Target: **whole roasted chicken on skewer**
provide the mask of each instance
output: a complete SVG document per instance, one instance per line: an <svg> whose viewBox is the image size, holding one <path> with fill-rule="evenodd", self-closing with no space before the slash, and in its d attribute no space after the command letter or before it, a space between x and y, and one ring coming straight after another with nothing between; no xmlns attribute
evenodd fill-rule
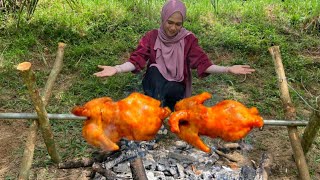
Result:
<svg viewBox="0 0 320 180"><path fill-rule="evenodd" d="M258 111L255 107L247 108L242 104L236 101L230 100L224 100L211 107L207 107L203 104L205 100L211 98L211 94L205 92L205 93L180 100L175 106L175 111L171 114L168 122L170 126L171 131L190 144L205 152L209 152L210 148L202 142L199 136L201 135L208 136L212 138L220 138L226 141L233 141L238 140L246 136L253 127L263 127L263 120Z"/></svg>
<svg viewBox="0 0 320 180"><path fill-rule="evenodd" d="M171 112L169 108L160 108L160 101L157 100L139 93L132 93L131 95L117 102L112 101L110 97L105 97L94 99L88 102L83 106L73 108L72 113L79 116L85 116L89 118L84 123L82 131L83 136L89 144L98 147L106 151L112 151L120 149L116 143L122 138L125 138L129 140L152 140L161 127L163 121Z"/></svg>

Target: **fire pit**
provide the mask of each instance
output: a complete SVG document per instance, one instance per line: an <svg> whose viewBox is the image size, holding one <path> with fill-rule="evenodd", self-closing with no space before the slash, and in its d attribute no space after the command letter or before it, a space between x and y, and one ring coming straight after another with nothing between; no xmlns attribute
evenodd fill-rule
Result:
<svg viewBox="0 0 320 180"><path fill-rule="evenodd" d="M134 158L141 158L144 168L146 177L150 180L185 179L195 180L200 179L208 180L217 179L235 180L240 179L253 179L260 174L255 172L257 171L250 162L240 167L240 163L233 162L241 159L235 160L235 156L231 156L223 152L224 150L235 151L229 148L225 148L212 146L212 150L210 154L197 149L183 141L176 141L171 144L166 147L163 144L163 134L167 134L167 130L162 129L157 136L156 140L139 142L123 140L120 141L120 151L111 156L105 161L99 164L105 169L113 175L112 179L140 179L139 177L133 178L132 175L132 169L130 169L130 163L136 159ZM93 177L94 180L103 180L108 178L96 172ZM244 146L237 143L232 143L234 148L240 149Z"/></svg>

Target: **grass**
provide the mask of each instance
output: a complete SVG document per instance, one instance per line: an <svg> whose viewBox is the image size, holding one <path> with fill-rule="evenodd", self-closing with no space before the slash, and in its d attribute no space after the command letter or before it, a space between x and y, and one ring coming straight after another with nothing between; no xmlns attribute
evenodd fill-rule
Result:
<svg viewBox="0 0 320 180"><path fill-rule="evenodd" d="M8 14L0 14L1 25L0 30L0 107L9 112L32 112L33 108L28 96L27 91L15 67L20 62L29 61L33 63L39 89L43 87L50 72L50 68L54 60L58 42L64 42L68 45L65 51L64 67L56 84L56 88L48 106L48 112L55 113L67 113L73 107L96 97L109 96L116 100L126 97L132 91L142 91L140 83L142 74L134 75L129 73L103 79L96 78L92 74L98 71L97 65L115 65L126 61L128 54L134 50L140 38L149 30L159 26L161 5L166 1L126 0L109 0L95 1L83 0L72 8L64 0L52 1L40 1L31 20L27 22L22 20L20 27L16 29L16 21ZM303 28L307 20L319 14L320 6L318 0L300 1L258 0L254 1L220 1L216 14L210 1L185 0L188 9L185 27L195 33L199 39L199 43L215 63L223 65L248 64L257 70L254 74L246 77L227 75L213 75L201 80L194 78L195 94L205 91L213 93L214 97L213 103L223 99L234 99L242 102L250 106L256 106L264 116L282 119L284 114L280 100L273 63L268 51L269 46L280 45L282 58L289 84L296 91L290 90L291 96L296 106L311 113L310 107L298 96L297 92L313 107L315 107L315 97L319 96L320 82L319 53L320 43L319 32L304 32ZM53 130L64 159L78 157L89 156L92 150L81 138L81 122L73 121L52 122ZM36 160L36 164L47 163L46 151L42 147L36 151L36 157L44 157ZM307 119L307 114L298 112L298 118Z"/></svg>

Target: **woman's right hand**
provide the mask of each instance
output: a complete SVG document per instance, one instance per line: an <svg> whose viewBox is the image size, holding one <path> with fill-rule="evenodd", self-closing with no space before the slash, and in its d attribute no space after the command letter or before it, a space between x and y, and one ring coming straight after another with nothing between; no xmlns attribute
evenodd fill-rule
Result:
<svg viewBox="0 0 320 180"><path fill-rule="evenodd" d="M98 77L107 77L105 76L109 77L115 75L117 72L116 68L112 66L106 66L98 65L99 68L104 70L101 71L93 74L94 75Z"/></svg>

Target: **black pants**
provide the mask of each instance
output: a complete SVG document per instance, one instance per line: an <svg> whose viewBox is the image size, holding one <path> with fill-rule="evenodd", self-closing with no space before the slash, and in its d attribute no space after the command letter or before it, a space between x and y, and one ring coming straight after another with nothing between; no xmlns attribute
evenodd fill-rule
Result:
<svg viewBox="0 0 320 180"><path fill-rule="evenodd" d="M164 107L169 107L173 112L174 107L175 103L183 98L184 98L185 90L185 86L181 83L173 81L169 81L165 79L156 67L149 67L142 82L144 93L149 96L161 101L161 106Z"/></svg>

